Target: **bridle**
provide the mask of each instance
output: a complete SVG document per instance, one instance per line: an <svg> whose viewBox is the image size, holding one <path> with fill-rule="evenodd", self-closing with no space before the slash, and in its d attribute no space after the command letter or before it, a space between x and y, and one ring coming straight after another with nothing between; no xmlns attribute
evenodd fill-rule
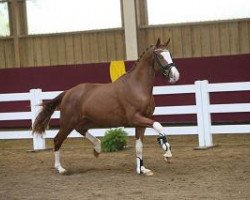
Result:
<svg viewBox="0 0 250 200"><path fill-rule="evenodd" d="M171 62L173 63L168 63L166 64L161 62L162 58L162 55L159 54L154 51L154 64L156 60L157 63L160 67L162 74L167 77L170 78L169 76L171 71L171 68L176 66L175 63Z"/></svg>

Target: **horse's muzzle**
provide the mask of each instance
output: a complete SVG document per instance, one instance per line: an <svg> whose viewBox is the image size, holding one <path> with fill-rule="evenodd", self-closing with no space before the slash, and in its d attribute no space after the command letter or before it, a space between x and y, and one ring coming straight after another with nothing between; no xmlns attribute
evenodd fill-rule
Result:
<svg viewBox="0 0 250 200"><path fill-rule="evenodd" d="M180 76L179 72L175 66L174 66L172 67L171 68L169 74L169 82L173 84L174 83L178 81L180 77Z"/></svg>

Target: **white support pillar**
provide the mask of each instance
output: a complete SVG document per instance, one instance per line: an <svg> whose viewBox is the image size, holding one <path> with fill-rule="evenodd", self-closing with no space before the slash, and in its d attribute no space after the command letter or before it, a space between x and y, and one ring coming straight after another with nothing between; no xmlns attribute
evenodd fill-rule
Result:
<svg viewBox="0 0 250 200"><path fill-rule="evenodd" d="M135 1L133 0L122 0L123 4L123 14L125 33L125 37L126 55L126 59L129 60L136 60L138 57L138 50L137 35L137 31L136 14Z"/></svg>
<svg viewBox="0 0 250 200"><path fill-rule="evenodd" d="M205 148L212 147L213 145L211 130L211 116L209 110L210 101L209 98L209 93L207 89L208 81L196 81L195 84L196 88L195 99L196 97L197 112L197 116L198 134L199 144L199 148Z"/></svg>
<svg viewBox="0 0 250 200"><path fill-rule="evenodd" d="M42 102L41 98L40 97L40 93L43 91L40 89L32 89L30 90L31 96L31 101L30 101L32 116L32 128L35 120L35 119L39 112L41 108L41 106L39 106ZM41 134L34 133L33 136L33 150L44 150L46 148L45 141L45 140Z"/></svg>

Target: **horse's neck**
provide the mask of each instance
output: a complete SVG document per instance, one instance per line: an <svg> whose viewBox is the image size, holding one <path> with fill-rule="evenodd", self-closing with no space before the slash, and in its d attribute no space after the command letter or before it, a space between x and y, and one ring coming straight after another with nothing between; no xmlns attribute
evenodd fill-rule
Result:
<svg viewBox="0 0 250 200"><path fill-rule="evenodd" d="M153 59L151 54L147 53L146 53L136 66L132 73L133 76L136 81L137 86L139 84L140 84L142 89L145 92L151 95L154 83L155 73L154 69L152 65L153 63Z"/></svg>

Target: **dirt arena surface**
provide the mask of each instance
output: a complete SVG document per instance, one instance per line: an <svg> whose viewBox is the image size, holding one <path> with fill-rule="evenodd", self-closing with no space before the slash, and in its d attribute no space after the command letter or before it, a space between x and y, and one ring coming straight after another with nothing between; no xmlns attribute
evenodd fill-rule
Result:
<svg viewBox="0 0 250 200"><path fill-rule="evenodd" d="M45 151L32 153L26 151L32 148L32 140L4 140L0 141L0 199L3 200L52 200L57 200L110 199L114 200L127 199L139 200L140 199L158 200L165 199L171 200L184 199L221 199L225 200L232 199L250 199L250 134L246 135L218 135L214 136L214 143L219 146L206 150L193 150L197 145L197 138L193 136L171 136L170 140L172 144L174 157L172 164L166 164L162 157L163 153L156 142L156 137L146 137L144 145L144 163L146 167L154 171L154 176L150 177L140 176L135 173L135 155L134 138L129 138L127 149L121 152L113 153L103 153L97 159L93 156L91 145L85 139L68 139L64 144L62 150L62 164L69 171L68 175L58 175L53 168L54 157L52 151ZM52 142L48 140L47 147L52 147Z"/></svg>

